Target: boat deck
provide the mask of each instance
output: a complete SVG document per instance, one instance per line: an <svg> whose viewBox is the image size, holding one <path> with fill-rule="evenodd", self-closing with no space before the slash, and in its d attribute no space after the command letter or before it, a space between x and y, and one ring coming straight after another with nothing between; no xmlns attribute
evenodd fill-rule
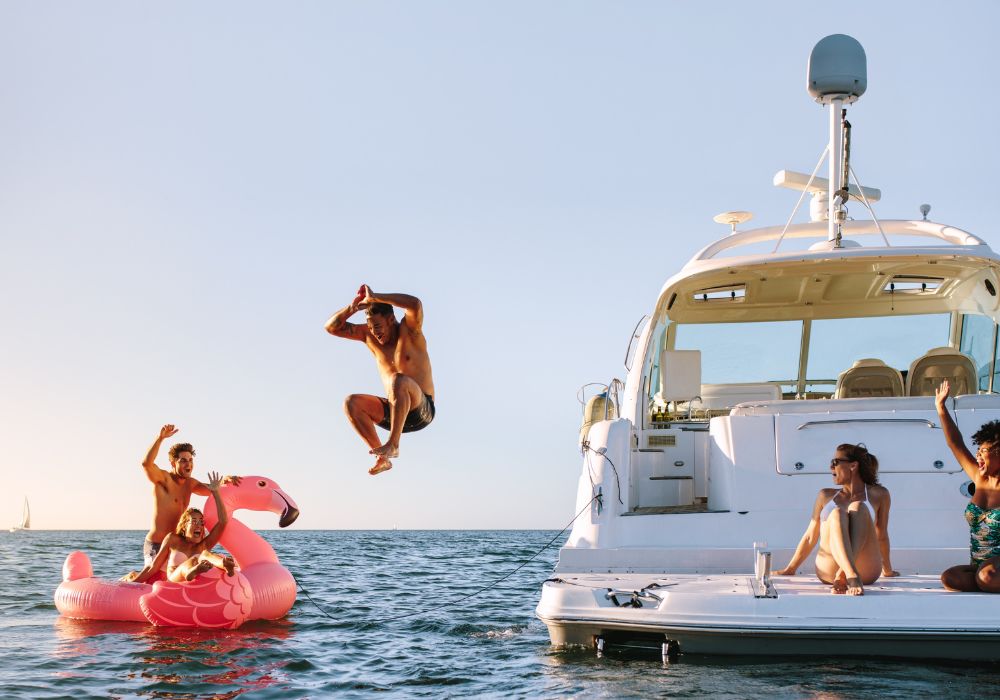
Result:
<svg viewBox="0 0 1000 700"><path fill-rule="evenodd" d="M549 627L556 643L591 645L598 636L630 632L643 635L657 634L680 643L681 649L689 652L748 654L767 653L828 654L832 643L850 643L852 651L865 655L935 656L941 658L990 658L1000 656L1000 595L946 592L937 576L919 575L882 579L865 588L864 596L837 595L813 576L774 576L771 597L756 596L752 575L564 574L545 583L537 614ZM955 646L951 652L942 651L943 642Z"/></svg>
<svg viewBox="0 0 1000 700"><path fill-rule="evenodd" d="M750 585L751 574L693 574L661 575L645 573L611 574L587 574L572 575L560 574L558 579L566 584L598 589L641 590L652 585L652 590L668 589L676 595L693 594L720 594L753 595ZM907 595L919 595L928 592L948 593L936 575L912 575L889 578L881 578L865 588L865 594L878 596L898 594ZM779 596L825 596L832 595L830 586L809 575L773 576L772 581ZM957 596L990 594L967 594L949 593Z"/></svg>

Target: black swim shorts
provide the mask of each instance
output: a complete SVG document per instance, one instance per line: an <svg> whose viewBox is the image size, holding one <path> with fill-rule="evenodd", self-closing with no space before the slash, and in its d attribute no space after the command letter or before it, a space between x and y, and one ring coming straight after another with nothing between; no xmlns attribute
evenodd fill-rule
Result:
<svg viewBox="0 0 1000 700"><path fill-rule="evenodd" d="M432 397L423 393L423 400L420 405L409 411L404 422L402 433L414 432L422 429L431 423L435 415L435 409ZM391 430L391 404L386 398L379 398L383 406L383 419L377 425L387 430Z"/></svg>

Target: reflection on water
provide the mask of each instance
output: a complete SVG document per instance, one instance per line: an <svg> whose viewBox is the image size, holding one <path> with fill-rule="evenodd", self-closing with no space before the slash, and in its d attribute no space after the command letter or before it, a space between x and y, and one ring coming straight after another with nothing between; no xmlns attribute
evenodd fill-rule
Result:
<svg viewBox="0 0 1000 700"><path fill-rule="evenodd" d="M82 620L57 617L54 626L57 642L52 654L57 659L95 662L112 648L125 654L128 663L123 664L123 679L131 685L139 678L143 681L143 688L130 691L138 695L161 698L183 698L196 697L231 698L251 690L260 690L289 679L283 669L290 661L281 658L280 647L294 636L294 624L287 620L251 622L234 631L180 628L159 628L144 623ZM58 673L59 677L67 679L88 677L84 665L83 669Z"/></svg>

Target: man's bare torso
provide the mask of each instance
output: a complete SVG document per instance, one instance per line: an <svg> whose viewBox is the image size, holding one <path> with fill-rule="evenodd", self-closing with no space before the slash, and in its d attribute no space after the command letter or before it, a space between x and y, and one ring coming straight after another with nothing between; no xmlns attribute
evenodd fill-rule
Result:
<svg viewBox="0 0 1000 700"><path fill-rule="evenodd" d="M193 490L198 482L191 478L183 479L177 478L173 473L167 473L162 483L153 485L155 506L153 524L146 538L154 542L162 542L166 535L174 531L182 513L188 507Z"/></svg>
<svg viewBox="0 0 1000 700"><path fill-rule="evenodd" d="M405 319L399 323L397 337L393 343L382 345L374 337L369 330L366 334L366 344L375 357L379 373L387 394L389 394L394 374L398 372L412 378L426 395L434 397L434 387L426 340L422 332L409 329Z"/></svg>

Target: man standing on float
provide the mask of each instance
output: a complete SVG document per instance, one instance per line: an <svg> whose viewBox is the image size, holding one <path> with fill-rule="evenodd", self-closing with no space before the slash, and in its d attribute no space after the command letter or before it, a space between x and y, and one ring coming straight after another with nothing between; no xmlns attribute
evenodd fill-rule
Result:
<svg viewBox="0 0 1000 700"><path fill-rule="evenodd" d="M327 322L325 328L332 335L364 342L374 356L388 398L362 394L351 394L345 399L344 408L349 420L376 458L376 463L368 472L374 475L392 468L391 458L398 457L401 433L418 431L429 425L436 414L433 399L434 389L426 341L422 331L423 315L421 300L407 294L381 294L373 292L367 285L362 285L351 304L337 312ZM348 323L349 317L364 309L367 319L366 325ZM390 433L383 445L380 441L375 428L376 424ZM404 313L403 321L397 321L392 307L400 307Z"/></svg>

